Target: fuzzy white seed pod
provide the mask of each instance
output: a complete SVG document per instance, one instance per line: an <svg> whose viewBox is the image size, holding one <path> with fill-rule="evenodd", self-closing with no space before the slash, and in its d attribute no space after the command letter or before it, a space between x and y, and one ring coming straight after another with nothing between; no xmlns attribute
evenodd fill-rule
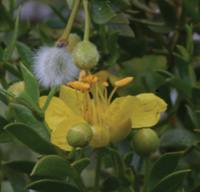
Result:
<svg viewBox="0 0 200 192"><path fill-rule="evenodd" d="M37 52L34 58L34 62L33 69L36 76L42 86L46 87L50 87L56 85L64 84L77 78L79 73L79 70L74 64L71 56L67 51L66 47L41 47Z"/></svg>

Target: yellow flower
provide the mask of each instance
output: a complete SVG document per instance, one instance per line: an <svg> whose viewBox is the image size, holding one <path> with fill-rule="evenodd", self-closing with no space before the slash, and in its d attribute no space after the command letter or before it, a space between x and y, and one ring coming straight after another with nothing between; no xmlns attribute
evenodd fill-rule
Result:
<svg viewBox="0 0 200 192"><path fill-rule="evenodd" d="M107 82L98 81L97 77L91 75L83 76L80 81L73 82L69 83L69 86L61 86L59 98L53 97L45 114L45 119L50 129L52 130L51 135L51 142L61 148L68 151L73 148L68 143L66 138L69 129L73 126L79 123L88 123L91 127L93 132L93 136L89 146L95 147L94 148L106 146L110 143L119 141L127 136L132 128L141 128L154 126L160 120L160 113L165 111L167 106L163 100L157 96L151 93L145 93L134 96L126 96L113 99L114 94L119 87L124 86L132 81L132 77L125 78L114 83L115 86L112 92L108 94L107 86ZM40 105L41 107L45 104L46 97L40 97Z"/></svg>

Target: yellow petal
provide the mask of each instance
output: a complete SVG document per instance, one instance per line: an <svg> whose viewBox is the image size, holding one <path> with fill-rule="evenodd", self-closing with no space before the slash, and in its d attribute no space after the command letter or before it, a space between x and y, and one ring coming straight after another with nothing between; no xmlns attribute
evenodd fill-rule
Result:
<svg viewBox="0 0 200 192"><path fill-rule="evenodd" d="M72 109L75 113L80 115L81 113L81 108L84 101L84 97L85 98L83 93L79 91L66 86L61 86L60 91L60 96L59 94L60 99L64 101L64 103Z"/></svg>
<svg viewBox="0 0 200 192"><path fill-rule="evenodd" d="M129 133L131 129L131 116L133 109L134 105L138 107L140 102L136 97L131 96L127 96L125 97L121 97L114 100L111 104L107 110L105 114L105 120L110 128L110 136L111 142L116 142L125 138Z"/></svg>
<svg viewBox="0 0 200 192"><path fill-rule="evenodd" d="M134 128L151 127L155 125L160 119L160 114L166 110L167 106L167 104L162 99L155 95L151 93L145 93L135 96L140 100L140 104L139 108L133 106L132 123L132 127Z"/></svg>
<svg viewBox="0 0 200 192"><path fill-rule="evenodd" d="M142 94L135 96L130 96L122 97L115 99L109 107L105 114L105 119L107 123L110 128L110 136L111 142L114 142L120 140L124 138L129 134L131 126L133 128L153 127L159 120L160 118L160 113L165 111L167 106L165 102L160 98L155 95L150 93L145 93L147 94Z"/></svg>
<svg viewBox="0 0 200 192"><path fill-rule="evenodd" d="M45 120L51 130L52 130L51 135L51 142L62 149L68 151L72 149L72 148L67 142L66 136L69 129L71 127L78 123L84 122L85 121L81 117L77 115L60 99L56 97L53 97L45 113ZM39 101L40 106L42 107L44 104L47 98L48 97L41 97Z"/></svg>

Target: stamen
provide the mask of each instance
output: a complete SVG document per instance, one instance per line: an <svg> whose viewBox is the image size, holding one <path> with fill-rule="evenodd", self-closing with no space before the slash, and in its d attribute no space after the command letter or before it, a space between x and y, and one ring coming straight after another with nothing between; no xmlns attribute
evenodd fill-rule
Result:
<svg viewBox="0 0 200 192"><path fill-rule="evenodd" d="M82 80L87 74L85 70L81 70L79 76L79 81L83 81Z"/></svg>
<svg viewBox="0 0 200 192"><path fill-rule="evenodd" d="M105 87L108 87L109 86L108 82L104 81L106 82L104 82L101 84Z"/></svg>
<svg viewBox="0 0 200 192"><path fill-rule="evenodd" d="M118 88L119 87L115 86L110 95L108 99L108 103L111 103L111 101Z"/></svg>
<svg viewBox="0 0 200 192"><path fill-rule="evenodd" d="M67 85L70 87L83 92L88 91L90 89L90 85L87 83L82 82L78 81L72 81L74 82L69 82Z"/></svg>
<svg viewBox="0 0 200 192"><path fill-rule="evenodd" d="M114 83L115 87L122 87L128 84L133 81L134 78L132 77L127 77L125 78L124 78L120 80L119 80Z"/></svg>
<svg viewBox="0 0 200 192"><path fill-rule="evenodd" d="M89 75L82 77L82 81L87 83L91 85L96 83L98 81L98 77L94 75L89 74Z"/></svg>

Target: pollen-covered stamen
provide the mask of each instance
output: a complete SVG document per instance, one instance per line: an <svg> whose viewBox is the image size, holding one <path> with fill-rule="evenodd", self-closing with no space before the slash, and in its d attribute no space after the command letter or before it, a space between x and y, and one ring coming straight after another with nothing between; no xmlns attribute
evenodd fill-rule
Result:
<svg viewBox="0 0 200 192"><path fill-rule="evenodd" d="M94 75L88 74L90 75L87 75L82 77L82 81L91 85L95 84L96 82L97 84L98 78L98 77Z"/></svg>
<svg viewBox="0 0 200 192"><path fill-rule="evenodd" d="M90 85L87 83L82 82L78 81L71 81L73 82L69 82L67 85L72 88L83 92L88 91L90 89Z"/></svg>
<svg viewBox="0 0 200 192"><path fill-rule="evenodd" d="M132 77L128 77L121 79L122 80L115 81L114 86L115 86L110 95L108 101L108 103L111 103L111 101L118 88L125 86L132 82L134 78Z"/></svg>
<svg viewBox="0 0 200 192"><path fill-rule="evenodd" d="M133 81L134 78L132 77L128 77L124 78L115 82L114 85L117 87L121 87L125 86Z"/></svg>

